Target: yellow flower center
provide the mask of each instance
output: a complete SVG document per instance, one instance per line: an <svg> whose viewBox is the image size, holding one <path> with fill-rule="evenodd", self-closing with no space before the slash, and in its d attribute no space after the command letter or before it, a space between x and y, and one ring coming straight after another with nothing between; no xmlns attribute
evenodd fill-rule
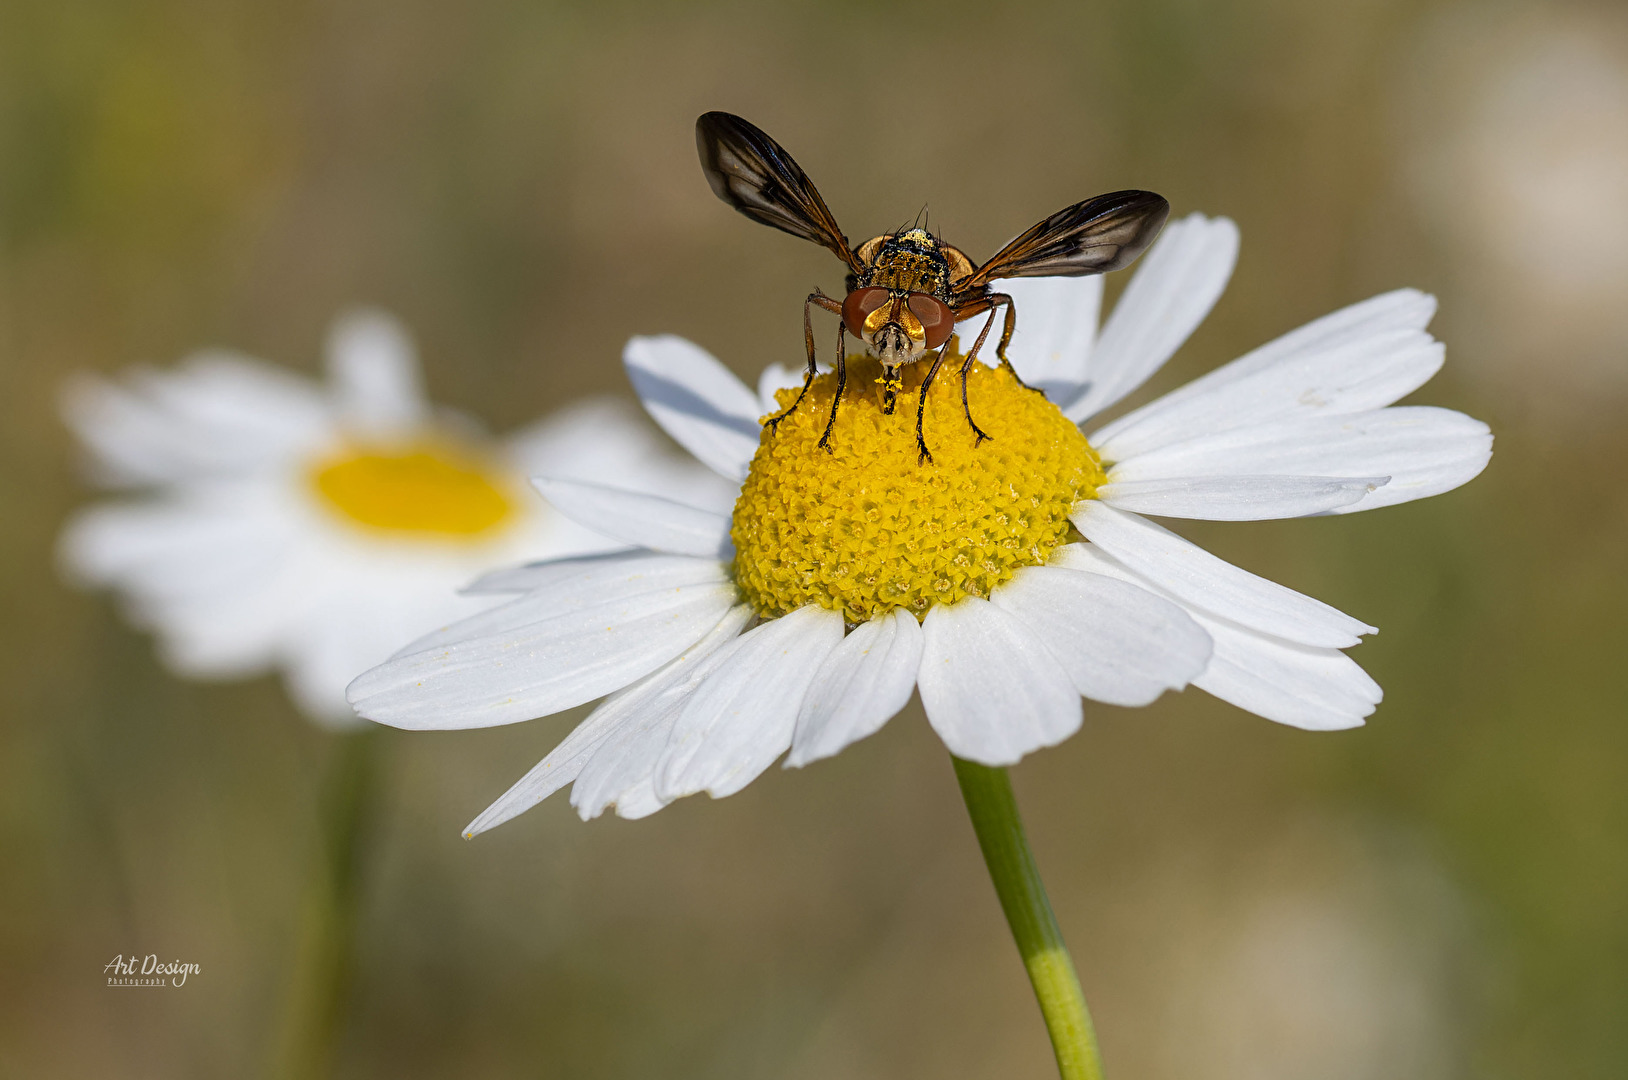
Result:
<svg viewBox="0 0 1628 1080"><path fill-rule="evenodd" d="M447 440L430 438L395 446L356 446L312 466L308 477L324 503L351 523L376 531L468 539L479 538L505 524L517 510L502 472L482 456Z"/></svg>
<svg viewBox="0 0 1628 1080"><path fill-rule="evenodd" d="M1008 371L975 364L968 378L968 397L975 420L992 439L978 447L962 411L959 357L948 357L928 395L924 434L933 459L919 464L915 431L916 393L928 363L908 365L894 415L882 413L881 366L871 357L848 357L848 382L829 440L830 454L817 446L829 418L836 381L834 373L817 376L802 404L772 432L766 426L733 514L737 584L760 615L778 616L812 603L842 613L848 622L861 622L902 606L922 618L932 604L953 603L968 595L985 596L1022 566L1042 564L1070 534L1069 510L1105 481L1100 461L1076 426L1041 394L1021 386ZM798 390L781 390L778 397L782 410L792 403Z"/></svg>

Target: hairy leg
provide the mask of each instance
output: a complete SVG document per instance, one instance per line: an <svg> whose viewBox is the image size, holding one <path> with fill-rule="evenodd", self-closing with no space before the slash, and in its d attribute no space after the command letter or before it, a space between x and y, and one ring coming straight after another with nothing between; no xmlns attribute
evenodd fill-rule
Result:
<svg viewBox="0 0 1628 1080"><path fill-rule="evenodd" d="M924 378L919 392L916 422L916 438L918 446L918 465L932 461L932 456L924 440L923 429L924 410L928 391L932 381L943 362L948 349L948 343L939 349L929 370Z"/></svg>
<svg viewBox="0 0 1628 1080"><path fill-rule="evenodd" d="M817 373L815 346L811 318L811 306L818 306L841 316L841 304L825 295L817 289L805 299L804 321L807 364L803 386L798 396L791 406L765 421L772 433L777 430L778 424L796 410L806 395ZM842 332L839 322L839 362L841 350Z"/></svg>

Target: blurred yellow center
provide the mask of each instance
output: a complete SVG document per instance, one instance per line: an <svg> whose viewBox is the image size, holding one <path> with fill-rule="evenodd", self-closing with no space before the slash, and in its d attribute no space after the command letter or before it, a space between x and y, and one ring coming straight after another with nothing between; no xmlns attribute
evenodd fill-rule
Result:
<svg viewBox="0 0 1628 1080"><path fill-rule="evenodd" d="M328 505L355 524L381 531L474 539L504 524L516 510L501 473L488 461L447 441L426 440L402 446L354 448L345 454L316 463L309 474L313 485Z"/></svg>
<svg viewBox="0 0 1628 1080"><path fill-rule="evenodd" d="M737 580L748 601L764 616L782 615L810 603L841 612L850 623L864 621L903 606L922 618L931 605L986 595L1022 566L1042 564L1070 534L1069 512L1078 501L1093 497L1104 476L1098 458L1076 426L1043 396L1020 385L1007 371L975 364L967 381L973 417L993 439L978 446L962 412L958 357L947 358L928 395L924 432L933 460L919 464L915 433L916 393L928 363L908 364L894 415L882 413L881 367L873 358L848 357L848 381L826 451L817 446L828 420L836 381L834 373L818 376L800 406L771 433L766 426L732 518ZM782 410L795 399L796 389L778 392Z"/></svg>

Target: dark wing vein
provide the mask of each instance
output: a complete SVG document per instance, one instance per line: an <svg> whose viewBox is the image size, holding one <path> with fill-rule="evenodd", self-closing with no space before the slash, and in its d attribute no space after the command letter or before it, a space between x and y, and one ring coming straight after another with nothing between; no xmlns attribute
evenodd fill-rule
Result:
<svg viewBox="0 0 1628 1080"><path fill-rule="evenodd" d="M856 272L859 268L847 241L812 182L795 161L775 140L743 118L724 112L709 112L699 117L695 132L703 171L715 195L750 218L829 248Z"/></svg>
<svg viewBox="0 0 1628 1080"><path fill-rule="evenodd" d="M1161 196L1145 191L1123 191L1098 196L1058 211L1015 238L971 276L957 283L956 292L965 292L1001 278L1052 276L1080 276L1117 270L1132 263L1154 239L1169 213L1169 203Z"/></svg>

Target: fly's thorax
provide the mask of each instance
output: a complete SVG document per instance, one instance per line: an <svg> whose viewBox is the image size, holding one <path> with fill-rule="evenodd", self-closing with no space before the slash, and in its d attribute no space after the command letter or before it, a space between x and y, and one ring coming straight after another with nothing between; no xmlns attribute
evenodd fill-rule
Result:
<svg viewBox="0 0 1628 1080"><path fill-rule="evenodd" d="M939 241L924 229L914 229L900 234L877 237L861 246L856 254L866 269L857 284L881 286L905 292L925 292L947 300L952 268Z"/></svg>
<svg viewBox="0 0 1628 1080"><path fill-rule="evenodd" d="M923 292L935 295L945 294L948 281L948 267L941 257L932 254L902 250L886 256L870 268L868 283L906 292Z"/></svg>

